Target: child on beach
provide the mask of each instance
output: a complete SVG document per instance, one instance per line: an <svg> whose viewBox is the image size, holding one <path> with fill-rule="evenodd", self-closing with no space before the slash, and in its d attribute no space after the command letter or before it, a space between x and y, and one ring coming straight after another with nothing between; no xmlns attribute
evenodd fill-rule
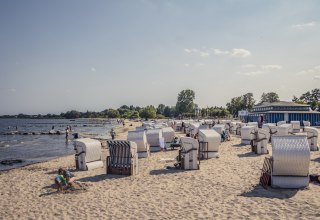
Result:
<svg viewBox="0 0 320 220"><path fill-rule="evenodd" d="M116 134L113 128L111 128L110 134L112 138L113 141L114 139Z"/></svg>
<svg viewBox="0 0 320 220"><path fill-rule="evenodd" d="M55 178L55 183L58 189L58 191L63 191L63 186L67 186L71 187L73 182L75 181L74 175L69 171L67 170L62 169L64 168L59 168L58 173L58 174Z"/></svg>

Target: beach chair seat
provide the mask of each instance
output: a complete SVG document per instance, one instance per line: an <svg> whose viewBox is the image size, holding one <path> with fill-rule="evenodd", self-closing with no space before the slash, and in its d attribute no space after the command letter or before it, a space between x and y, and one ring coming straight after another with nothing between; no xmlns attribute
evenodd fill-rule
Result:
<svg viewBox="0 0 320 220"><path fill-rule="evenodd" d="M272 147L273 149L271 158L265 159L260 178L260 184L265 187L269 184L275 188L303 188L309 185L309 174L310 154L310 150L307 141L307 137L302 135L292 135L290 136L274 136L272 140ZM268 177L270 180L269 182Z"/></svg>
<svg viewBox="0 0 320 220"><path fill-rule="evenodd" d="M199 144L199 159L207 159L212 158L219 157L219 147L221 143L221 135L219 134L214 130L199 130L199 138L198 136Z"/></svg>
<svg viewBox="0 0 320 220"><path fill-rule="evenodd" d="M83 139L78 139L74 141L74 145L76 153L75 155L75 159L76 169L81 170L91 170L96 168L100 168L104 166L101 156L101 143L100 141L88 138L81 138Z"/></svg>
<svg viewBox="0 0 320 220"><path fill-rule="evenodd" d="M138 160L137 145L136 143L131 141L126 141L114 140L112 141L107 141L108 146L109 148L110 156L107 157L106 166L107 164L107 174L131 175L134 175L138 174Z"/></svg>
<svg viewBox="0 0 320 220"><path fill-rule="evenodd" d="M182 147L180 151L179 149L179 158L181 158L181 169L188 170L194 170L199 169L200 162L199 159L198 154L199 148L199 144L197 140L193 138L185 137L181 137L181 145Z"/></svg>
<svg viewBox="0 0 320 220"><path fill-rule="evenodd" d="M307 134L308 143L311 151L315 151L319 150L319 147L317 141L318 143L318 130L316 128L312 127L304 127L304 130Z"/></svg>
<svg viewBox="0 0 320 220"><path fill-rule="evenodd" d="M290 123L292 126L292 131L293 133L297 133L300 132L300 121L291 121Z"/></svg>
<svg viewBox="0 0 320 220"><path fill-rule="evenodd" d="M252 141L252 151L256 153L257 154L268 154L267 144L268 144L270 137L270 132L264 129L260 129L260 128L255 131L254 138Z"/></svg>
<svg viewBox="0 0 320 220"><path fill-rule="evenodd" d="M163 129L149 129L151 130L147 130L146 134L147 138L147 142L150 146L150 151L153 152L157 152L161 150L160 143L161 142L163 137L162 130Z"/></svg>
<svg viewBox="0 0 320 220"><path fill-rule="evenodd" d="M127 139L128 141L132 141L136 143L137 144L137 148L138 158L146 158L150 156L150 147L148 143L147 144L146 131L144 130L140 130L136 131L128 131Z"/></svg>
<svg viewBox="0 0 320 220"><path fill-rule="evenodd" d="M257 127L255 126L245 126L241 128L241 144L249 145L255 138L255 133L257 129Z"/></svg>

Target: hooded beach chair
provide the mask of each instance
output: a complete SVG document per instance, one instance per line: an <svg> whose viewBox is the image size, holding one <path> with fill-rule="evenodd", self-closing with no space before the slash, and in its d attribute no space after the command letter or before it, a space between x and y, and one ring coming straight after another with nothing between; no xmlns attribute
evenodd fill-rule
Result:
<svg viewBox="0 0 320 220"><path fill-rule="evenodd" d="M162 133L162 129L149 129L151 130L147 130L146 134L147 138L147 141L150 146L150 151L152 152L156 152L161 150L160 144L161 140L163 137Z"/></svg>
<svg viewBox="0 0 320 220"><path fill-rule="evenodd" d="M257 127L255 126L245 126L241 128L241 144L250 145L253 140L254 138L255 140L255 133L257 129Z"/></svg>
<svg viewBox="0 0 320 220"><path fill-rule="evenodd" d="M107 170L107 174L131 175L135 175L138 174L138 160L137 145L136 143L131 141L126 141L114 140L112 141L107 141L107 143L109 147L110 156L108 156L106 162Z"/></svg>
<svg viewBox="0 0 320 220"><path fill-rule="evenodd" d="M272 123L267 123L262 125L262 129L269 131L270 136L269 141L271 141L271 137L277 133L277 128L276 124Z"/></svg>
<svg viewBox="0 0 320 220"><path fill-rule="evenodd" d="M81 138L83 139L78 139L74 141L75 149L76 152L75 157L76 169L81 170L91 170L97 168L103 167L104 165L102 160L101 159L101 143L100 141L88 138Z"/></svg>
<svg viewBox="0 0 320 220"><path fill-rule="evenodd" d="M199 134L198 138L199 142L199 159L207 159L217 157L219 156L219 148L221 141L221 135L219 134L214 130L210 129L211 130L199 130Z"/></svg>
<svg viewBox="0 0 320 220"><path fill-rule="evenodd" d="M225 132L226 128L225 124L216 124L211 128L221 135L222 134Z"/></svg>
<svg viewBox="0 0 320 220"><path fill-rule="evenodd" d="M298 135L291 135L287 136L274 136L272 139L272 156L269 158L265 158L260 179L260 184L265 187L269 185L276 188L302 188L308 186L309 182L310 149L309 148L306 136Z"/></svg>
<svg viewBox="0 0 320 220"><path fill-rule="evenodd" d="M196 139L187 137L182 137L180 138L181 144L181 150L179 150L179 157L181 161L181 169L188 170L194 170L199 169L199 165L200 165L198 154L199 148L199 143Z"/></svg>
<svg viewBox="0 0 320 220"><path fill-rule="evenodd" d="M293 133L292 130L293 132L292 128L292 124L282 124L279 126L277 126L277 131L276 135L288 135Z"/></svg>
<svg viewBox="0 0 320 220"><path fill-rule="evenodd" d="M171 127L165 127L163 128L162 129L162 137L164 138L164 142L167 143L172 142L172 140L173 140L175 136L175 132L173 128Z"/></svg>
<svg viewBox="0 0 320 220"><path fill-rule="evenodd" d="M312 127L304 127L304 132L308 133L307 134L308 143L311 151L315 151L319 150L319 147L317 142L318 140L318 130L316 128Z"/></svg>
<svg viewBox="0 0 320 220"><path fill-rule="evenodd" d="M308 121L303 121L303 125L304 127L308 127L311 126L310 122Z"/></svg>
<svg viewBox="0 0 320 220"><path fill-rule="evenodd" d="M142 130L139 131L128 131L128 133L127 140L130 141L134 142L137 144L137 148L138 158L146 158L150 156L150 147L148 143L147 144L146 131Z"/></svg>
<svg viewBox="0 0 320 220"><path fill-rule="evenodd" d="M258 129L255 130L254 138L252 142L252 151L256 153L257 154L268 154L267 144L268 144L270 138L270 134L268 130L258 128Z"/></svg>
<svg viewBox="0 0 320 220"><path fill-rule="evenodd" d="M296 133L300 132L300 121L291 121L290 123L292 126L292 132Z"/></svg>

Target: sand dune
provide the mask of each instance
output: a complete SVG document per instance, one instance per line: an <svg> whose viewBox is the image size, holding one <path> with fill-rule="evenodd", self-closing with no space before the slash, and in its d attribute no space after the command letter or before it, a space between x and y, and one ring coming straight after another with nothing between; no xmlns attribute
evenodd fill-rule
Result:
<svg viewBox="0 0 320 220"><path fill-rule="evenodd" d="M250 152L251 148L247 146L239 146L240 139L234 136L231 141L222 143L221 148L220 158L201 161L200 170L192 171L170 170L165 169L166 166L173 166L172 162L160 162L160 158L173 158L178 154L178 150L154 153L148 158L139 159L139 175L130 177L113 175L105 175L105 168L88 171L75 171L74 156L68 156L37 164L13 170L0 172L1 187L0 192L0 219L140 219L289 219L320 219L320 186L312 184L306 189L302 190L264 189L258 184L260 173L265 155L256 155ZM53 179L59 166L67 168L74 172L79 182L76 186L76 190L65 194L57 193L53 186ZM310 173L320 173L320 152L311 152ZM120 139L125 138L126 132L118 135Z"/></svg>

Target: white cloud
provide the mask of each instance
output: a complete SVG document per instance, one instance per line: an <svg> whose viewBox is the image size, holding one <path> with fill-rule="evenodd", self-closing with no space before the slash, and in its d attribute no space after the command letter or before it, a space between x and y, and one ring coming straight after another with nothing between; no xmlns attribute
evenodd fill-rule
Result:
<svg viewBox="0 0 320 220"><path fill-rule="evenodd" d="M282 68L282 66L280 65L261 65L261 68L265 70L281 70Z"/></svg>
<svg viewBox="0 0 320 220"><path fill-rule="evenodd" d="M225 51L218 49L212 48L212 49L216 55L226 55L230 53L229 51Z"/></svg>
<svg viewBox="0 0 320 220"><path fill-rule="evenodd" d="M282 68L282 66L280 65L263 65L245 64L247 65L242 65L241 68L245 71L243 72L237 72L236 74L248 76L256 76L270 73L281 70ZM251 71L248 71L249 70Z"/></svg>
<svg viewBox="0 0 320 220"><path fill-rule="evenodd" d="M251 56L251 52L245 49L243 49L235 48L230 51L226 50L216 49L218 48L205 49L207 47L202 47L202 49L201 50L197 49L187 49L189 48L184 49L184 52L190 54L196 54L202 57L207 57L211 55L213 50L213 54L221 56L226 55L234 57L243 58L245 58Z"/></svg>
<svg viewBox="0 0 320 220"><path fill-rule="evenodd" d="M246 69L247 68L253 68L257 66L253 64L245 64L247 65L242 65L241 67Z"/></svg>
<svg viewBox="0 0 320 220"><path fill-rule="evenodd" d="M184 64L185 67L189 67L191 65L187 63Z"/></svg>
<svg viewBox="0 0 320 220"><path fill-rule="evenodd" d="M313 22L298 24L292 25L292 28L301 29L303 29L313 27L316 25L316 22L312 21Z"/></svg>
<svg viewBox="0 0 320 220"><path fill-rule="evenodd" d="M320 75L316 75L318 76L314 76L315 81L316 80L320 80Z"/></svg>
<svg viewBox="0 0 320 220"><path fill-rule="evenodd" d="M190 54L193 53L197 53L200 51L197 49L189 49L187 48L183 50L185 51L185 52Z"/></svg>
<svg viewBox="0 0 320 220"><path fill-rule="evenodd" d="M235 57L244 58L251 56L251 52L245 49L234 48L231 53L231 56Z"/></svg>
<svg viewBox="0 0 320 220"><path fill-rule="evenodd" d="M248 76L253 76L262 75L267 73L267 71L259 70L255 71L245 72L239 72L236 74Z"/></svg>
<svg viewBox="0 0 320 220"><path fill-rule="evenodd" d="M319 73L320 71L320 65L316 66L312 68L300 71L301 72L299 72L295 74L299 76L306 75L314 73Z"/></svg>
<svg viewBox="0 0 320 220"><path fill-rule="evenodd" d="M210 53L206 52L204 52L200 51L200 56L202 57L206 57L210 56Z"/></svg>
<svg viewBox="0 0 320 220"><path fill-rule="evenodd" d="M93 66L91 69L92 72L96 72L96 70Z"/></svg>

